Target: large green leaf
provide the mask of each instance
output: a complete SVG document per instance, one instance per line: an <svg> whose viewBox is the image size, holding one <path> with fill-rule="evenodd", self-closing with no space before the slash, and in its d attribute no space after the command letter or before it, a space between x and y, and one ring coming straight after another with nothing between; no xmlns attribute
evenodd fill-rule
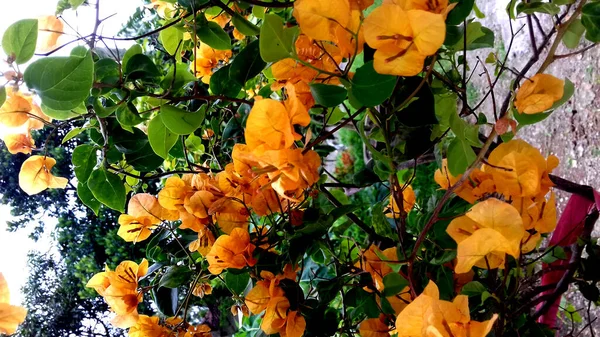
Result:
<svg viewBox="0 0 600 337"><path fill-rule="evenodd" d="M97 215L101 206L101 204L94 196L87 184L87 182L83 182L79 181L77 187L77 193L80 200L87 206Z"/></svg>
<svg viewBox="0 0 600 337"><path fill-rule="evenodd" d="M83 47L76 47L69 57L47 57L36 61L28 66L24 74L24 78L28 87L35 90L42 100L42 103L51 109L63 111L73 109L80 105L89 95L90 90L92 86L94 74L94 64L92 58L91 53Z"/></svg>
<svg viewBox="0 0 600 337"><path fill-rule="evenodd" d="M275 62L282 59L287 58L292 56L294 52L294 43L299 32L297 28L284 28L284 23L282 18L274 14L265 14L264 20L260 32L259 47L260 45L260 55L265 62Z"/></svg>
<svg viewBox="0 0 600 337"><path fill-rule="evenodd" d="M383 237L393 238L393 234L392 229L389 222L384 214L383 202L377 202L372 208L372 226L377 234Z"/></svg>
<svg viewBox="0 0 600 337"><path fill-rule="evenodd" d="M373 61L371 61L366 63L357 70L352 80L352 84L350 90L351 95L363 105L368 107L372 107L380 104L386 100L391 95L396 84L397 77L389 75L383 75L376 72L373 66Z"/></svg>
<svg viewBox="0 0 600 337"><path fill-rule="evenodd" d="M218 50L229 50L232 48L230 36L215 22L208 21L204 24L198 26L196 30L196 34L200 40L208 45L212 48Z"/></svg>
<svg viewBox="0 0 600 337"><path fill-rule="evenodd" d="M318 83L314 83L310 85L311 92L317 104L327 107L335 107L342 103L346 98L348 93L346 89L340 86L330 85Z"/></svg>
<svg viewBox="0 0 600 337"><path fill-rule="evenodd" d="M450 172L453 176L457 176L465 172L469 165L474 162L477 156L474 151L466 140L456 137L451 142L448 147L447 155L448 163L448 167Z"/></svg>
<svg viewBox="0 0 600 337"><path fill-rule="evenodd" d="M551 3L539 2L532 2L528 3L522 2L517 5L516 9L517 11L517 15L522 14L529 14L540 13L552 15L556 15L560 12L560 8L555 4Z"/></svg>
<svg viewBox="0 0 600 337"><path fill-rule="evenodd" d="M131 80L141 79L146 80L151 80L160 76L161 76L161 72L154 63L151 58L143 54L136 54L130 58L125 66L125 73L130 81Z"/></svg>
<svg viewBox="0 0 600 337"><path fill-rule="evenodd" d="M142 172L149 172L154 170L164 163L164 159L156 154L153 150L149 142L145 142L147 143L138 151L130 153L126 153L125 156L127 163L131 165L135 170Z"/></svg>
<svg viewBox="0 0 600 337"><path fill-rule="evenodd" d="M600 2L591 2L583 6L581 20L583 25L586 29L586 39L592 42L600 42Z"/></svg>
<svg viewBox="0 0 600 337"><path fill-rule="evenodd" d="M193 273L187 266L170 266L160 279L159 284L160 287L172 288L176 288L181 285L185 283L190 283L190 279Z"/></svg>
<svg viewBox="0 0 600 337"><path fill-rule="evenodd" d="M67 110L58 110L52 109L47 106L43 103L41 104L41 108L44 113L48 116L54 119L59 120L66 120L77 116L83 114L87 113L85 106L82 101L82 104L73 109Z"/></svg>
<svg viewBox="0 0 600 337"><path fill-rule="evenodd" d="M472 10L475 2L475 0L454 0L450 3L458 3L454 9L449 13L446 20L447 24L452 25L456 25L460 24L468 17Z"/></svg>
<svg viewBox="0 0 600 337"><path fill-rule="evenodd" d="M242 84L240 84L237 80L235 81L231 79L230 74L231 65L228 65L221 68L214 73L213 74L210 79L210 89L214 95L223 95L229 97L236 97L239 93L242 88Z"/></svg>
<svg viewBox="0 0 600 337"><path fill-rule="evenodd" d="M235 28L236 28L243 34L247 36L254 36L259 34L260 30L257 26L250 22L237 12L233 12L235 13L231 21Z"/></svg>
<svg viewBox="0 0 600 337"><path fill-rule="evenodd" d="M393 296L399 293L409 284L407 280L398 273L388 273L383 279L384 289L382 294L386 297Z"/></svg>
<svg viewBox="0 0 600 337"><path fill-rule="evenodd" d="M225 283L229 289L238 295L242 295L247 286L250 279L249 273L239 273L237 274L230 271L226 273L224 277Z"/></svg>
<svg viewBox="0 0 600 337"><path fill-rule="evenodd" d="M126 191L123 183L118 175L108 172L103 169L93 170L90 176L87 184L93 195L96 199L108 207L123 213L125 212Z"/></svg>
<svg viewBox="0 0 600 337"><path fill-rule="evenodd" d="M184 32L175 26L170 26L159 33L159 38L163 46L168 53L175 56L181 56L178 52L178 48L183 41Z"/></svg>
<svg viewBox="0 0 600 337"><path fill-rule="evenodd" d="M195 76L190 72L188 65L181 63L176 63L175 67L171 66L168 71L161 83L161 87L165 90L171 90L172 92L176 92L184 87L187 83L193 82L197 80Z"/></svg>
<svg viewBox="0 0 600 337"><path fill-rule="evenodd" d="M135 126L145 121L145 119L140 116L138 111L134 104L130 102L131 103L120 105L116 110L116 117L118 122L123 126L128 127Z"/></svg>
<svg viewBox="0 0 600 337"><path fill-rule="evenodd" d="M266 64L260 56L259 48L259 40L255 40L247 45L234 59L229 69L229 75L230 79L237 82L242 85L259 74L266 66Z"/></svg>
<svg viewBox="0 0 600 337"><path fill-rule="evenodd" d="M155 153L165 159L168 157L170 150L177 141L179 137L178 135L169 130L164 124L161 117L157 116L152 119L148 125L148 138L151 146Z"/></svg>
<svg viewBox="0 0 600 337"><path fill-rule="evenodd" d="M3 35L2 46L5 52L9 57L14 59L17 64L23 64L30 60L34 56L38 34L38 19L25 19L16 22L9 26Z"/></svg>
<svg viewBox="0 0 600 337"><path fill-rule="evenodd" d="M205 117L206 106L201 107L197 112L191 112L169 105L163 105L161 107L159 116L162 118L162 121L167 128L177 135L186 135L192 133L197 129L198 129Z"/></svg>
<svg viewBox="0 0 600 337"><path fill-rule="evenodd" d="M161 287L153 287L151 293L158 310L163 316L167 317L171 317L175 315L177 309L178 303L178 289L173 287L173 289Z"/></svg>
<svg viewBox="0 0 600 337"><path fill-rule="evenodd" d="M563 37L562 41L567 48L572 49L576 49L579 45L581 39L586 30L585 26L582 23L580 19L575 19L568 27Z"/></svg>
<svg viewBox="0 0 600 337"><path fill-rule="evenodd" d="M97 157L96 153L97 149L95 146L88 144L84 144L77 147L73 150L72 157L72 162L74 167L74 171L76 176L78 180L82 182L86 182L89 178L93 170L97 163Z"/></svg>

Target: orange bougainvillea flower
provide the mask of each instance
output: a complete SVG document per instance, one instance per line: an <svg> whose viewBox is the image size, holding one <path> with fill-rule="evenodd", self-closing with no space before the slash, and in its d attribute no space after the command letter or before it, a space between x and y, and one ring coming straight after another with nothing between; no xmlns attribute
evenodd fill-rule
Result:
<svg viewBox="0 0 600 337"><path fill-rule="evenodd" d="M112 310L116 315L111 321L114 326L121 328L128 328L134 326L138 320L139 316L137 310L138 303L141 302L143 294L138 292L138 280L148 272L148 261L144 259L140 264L130 261L122 261L113 272L107 266L106 271L98 273L89 280L86 287L95 289L105 300Z"/></svg>
<svg viewBox="0 0 600 337"><path fill-rule="evenodd" d="M376 288L380 291L384 290L383 278L388 274L392 272L392 267L388 264L398 260L396 247L389 248L382 251L375 245L373 243L368 249L362 253L361 260L355 265L370 273L374 282ZM381 260L383 256L386 260ZM390 261L389 263L385 261Z"/></svg>
<svg viewBox="0 0 600 337"><path fill-rule="evenodd" d="M28 133L24 134L9 134L5 136L3 140L10 154L14 154L19 153L30 154L35 147L34 141Z"/></svg>
<svg viewBox="0 0 600 337"><path fill-rule="evenodd" d="M384 0L383 3L387 3L399 5L401 7L405 10L421 10L443 15L446 16L448 12L456 6L456 3L450 4L448 0L437 0L433 1L429 0Z"/></svg>
<svg viewBox="0 0 600 337"><path fill-rule="evenodd" d="M216 50L204 43L200 43L200 46L196 50L196 58L190 63L190 70L205 83L208 84L214 69L218 67L222 63L226 63L231 58L232 54L231 50Z"/></svg>
<svg viewBox="0 0 600 337"><path fill-rule="evenodd" d="M48 188L65 188L68 182L67 178L56 177L49 172L56 163L55 159L45 156L39 156L35 155L27 159L22 166L19 175L19 185L23 191L30 195L36 194L41 192Z"/></svg>
<svg viewBox="0 0 600 337"><path fill-rule="evenodd" d="M534 230L539 233L548 233L553 232L557 224L557 216L555 196L553 192L551 192L549 200L544 197L528 198L529 197L520 198L516 198L512 201L512 205L519 211L523 220L524 228L527 230Z"/></svg>
<svg viewBox="0 0 600 337"><path fill-rule="evenodd" d="M245 137L247 146L252 150L262 145L266 149L276 150L289 148L293 145L295 140L301 139L301 135L297 134L293 128L294 125L307 126L310 122L310 116L306 108L295 95L295 89L291 84L286 87L288 93L288 97L283 103L270 99L265 99L257 100L249 114L246 124Z"/></svg>
<svg viewBox="0 0 600 337"><path fill-rule="evenodd" d="M475 168L467 180L454 190L454 193L463 199L472 204L483 197L496 192L495 184L492 175L477 168ZM447 164L447 159L443 159L441 168L434 173L434 180L440 185L441 189L447 190L458 182L462 175L455 177L450 173Z"/></svg>
<svg viewBox="0 0 600 337"><path fill-rule="evenodd" d="M374 57L374 68L378 73L405 76L413 76L421 72L426 57L435 54L444 42L446 26L442 15L420 10L404 10L401 6L393 4L384 4L374 10L364 21L364 33L366 42L376 50Z"/></svg>
<svg viewBox="0 0 600 337"><path fill-rule="evenodd" d="M178 212L163 208L159 203L156 197L146 193L141 193L133 196L129 202L128 207L128 213L119 216L118 223L121 225L117 234L128 242L138 242L146 240L151 234L154 228L163 221L173 221L179 219Z"/></svg>
<svg viewBox="0 0 600 337"><path fill-rule="evenodd" d="M290 310L290 301L285 297L275 297L270 300L267 306L266 311L261 324L261 329L267 334L274 334L278 333L283 336L290 337L302 337L306 327L306 322L303 316L297 311Z"/></svg>
<svg viewBox="0 0 600 337"><path fill-rule="evenodd" d="M564 81L548 74L537 74L529 79L525 80L517 92L515 100L515 106L518 112L528 114L534 114L543 112L551 108L553 104L562 98L564 94Z"/></svg>
<svg viewBox="0 0 600 337"><path fill-rule="evenodd" d="M439 299L439 291L437 285L432 281L430 281L424 291L399 314L396 320L396 329L398 337L431 336L479 337L485 337L491 330L497 318L496 313L490 320L482 322L471 321L468 303L468 297L465 295L459 295L451 302Z"/></svg>
<svg viewBox="0 0 600 337"><path fill-rule="evenodd" d="M297 21L303 33L309 37L316 40L335 41L335 28L339 26L343 28L348 26L350 19L350 4L348 0L297 0L294 4L294 10L293 14Z"/></svg>
<svg viewBox="0 0 600 337"><path fill-rule="evenodd" d="M247 230L240 228L234 228L230 235L222 235L216 240L210 251L206 256L209 265L208 269L212 274L217 275L221 273L225 268L241 269L247 266L253 266L256 264L256 260L252 255L256 245L250 244L250 237Z"/></svg>
<svg viewBox="0 0 600 337"><path fill-rule="evenodd" d="M155 316L139 315L139 318L135 324L129 328L128 335L130 337L162 337L169 336L171 331L167 328L159 324L159 317Z"/></svg>
<svg viewBox="0 0 600 337"><path fill-rule="evenodd" d="M259 314L266 309L271 299L278 298L286 295L285 293L279 285L281 280L287 279L294 281L296 280L296 276L297 268L294 268L291 264L287 264L284 268L283 273L276 276L272 273L268 271L261 271L260 275L262 280L258 281L254 287L249 291L245 298L245 302L249 310L254 314Z"/></svg>
<svg viewBox="0 0 600 337"><path fill-rule="evenodd" d="M411 211L414 206L416 201L416 197L412 186L409 185L398 195L402 196L403 206L403 210L407 213ZM388 212L385 214L389 218L399 218L401 215L400 210L393 194L393 192L390 196L390 200L387 208Z"/></svg>
<svg viewBox="0 0 600 337"><path fill-rule="evenodd" d="M29 114L32 109L32 105L30 101L14 90L7 90L7 98L3 105L0 108L0 124L9 127L18 127L24 124L29 120L30 116Z"/></svg>
<svg viewBox="0 0 600 337"><path fill-rule="evenodd" d="M505 196L518 197L523 197L544 196L553 185L548 175L558 164L558 158L552 155L545 159L541 154L539 150L522 140L515 139L500 145L492 151L487 162L491 165L484 165L483 169L488 173L492 175L497 191Z"/></svg>
<svg viewBox="0 0 600 337"><path fill-rule="evenodd" d="M385 315L381 314L378 318L373 318L367 319L360 323L359 330L359 336L364 337L390 337L390 328Z"/></svg>
<svg viewBox="0 0 600 337"><path fill-rule="evenodd" d="M272 181L271 186L280 196L290 198L296 200L300 198L303 191L313 185L319 178L318 169L321 164L320 156L312 150L305 153L300 149L285 149L281 150L274 150L266 151L260 158L260 163L263 168L271 167L275 169L267 174Z"/></svg>
<svg viewBox="0 0 600 337"><path fill-rule="evenodd" d="M16 306L10 304L10 295L8 285L2 273L0 273L0 334L5 334L10 335L14 333L17 329L18 325L24 321L27 313L27 311L24 307Z"/></svg>
<svg viewBox="0 0 600 337"><path fill-rule="evenodd" d="M525 232L521 216L516 208L509 204L494 198L490 198L475 205L464 215L453 220L447 228L447 232L457 243L457 263L455 267L455 273L468 273L473 266L486 269L503 268L506 253L518 259L520 252L520 245Z"/></svg>
<svg viewBox="0 0 600 337"><path fill-rule="evenodd" d="M45 16L38 18L38 34L37 45L36 50L42 53L51 51L57 47L58 40L63 33L64 26L62 21L57 17L53 15Z"/></svg>

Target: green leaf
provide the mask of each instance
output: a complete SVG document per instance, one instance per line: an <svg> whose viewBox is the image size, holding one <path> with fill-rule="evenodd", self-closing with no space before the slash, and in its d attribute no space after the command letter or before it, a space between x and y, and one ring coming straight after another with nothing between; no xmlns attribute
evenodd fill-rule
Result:
<svg viewBox="0 0 600 337"><path fill-rule="evenodd" d="M160 116L165 126L174 133L178 135L185 135L193 133L197 129L198 129L205 117L206 106L201 107L197 112L191 112L169 105L162 105L160 111L159 117Z"/></svg>
<svg viewBox="0 0 600 337"><path fill-rule="evenodd" d="M461 291L461 294L466 295L470 297L473 296L477 296L481 294L488 289L481 283L477 281L472 281L463 286L463 287Z"/></svg>
<svg viewBox="0 0 600 337"><path fill-rule="evenodd" d="M449 144L447 153L448 163L448 167L450 172L453 176L457 176L465 172L469 165L474 162L477 156L474 151L468 143L464 140L457 137L452 140L453 141Z"/></svg>
<svg viewBox="0 0 600 337"><path fill-rule="evenodd" d="M227 272L224 277L225 283L229 289L237 295L242 295L248 284L250 279L249 273L244 273L238 274L230 272Z"/></svg>
<svg viewBox="0 0 600 337"><path fill-rule="evenodd" d="M160 155L155 154L149 142L145 142L147 143L138 151L131 153L126 153L125 156L127 163L131 165L136 170L142 172L148 172L154 170L163 164L164 160Z"/></svg>
<svg viewBox="0 0 600 337"><path fill-rule="evenodd" d="M180 53L178 53L178 48L183 39L184 32L175 26L171 26L162 30L159 35L159 39L166 51L171 55L180 57Z"/></svg>
<svg viewBox="0 0 600 337"><path fill-rule="evenodd" d="M408 285L408 281L398 273L388 273L383 279L384 288L383 293L384 297L394 296L402 291Z"/></svg>
<svg viewBox="0 0 600 337"><path fill-rule="evenodd" d="M14 59L17 64L24 64L32 58L35 52L38 34L38 19L25 19L16 22L9 26L3 35L2 46L7 56Z"/></svg>
<svg viewBox="0 0 600 337"><path fill-rule="evenodd" d="M77 187L77 192L79 199L97 215L101 206L101 204L94 196L88 186L86 182L79 181Z"/></svg>
<svg viewBox="0 0 600 337"><path fill-rule="evenodd" d="M352 80L352 84L350 90L350 94L360 102L363 106L372 107L378 105L385 101L391 95L396 84L397 77L389 75L384 75L377 73L373 67L373 61L369 61L357 70Z"/></svg>
<svg viewBox="0 0 600 337"><path fill-rule="evenodd" d="M136 54L130 58L125 66L124 71L126 75L128 80L135 80L139 79L146 80L151 80L160 76L162 74L152 60L147 56L143 54Z"/></svg>
<svg viewBox="0 0 600 337"><path fill-rule="evenodd" d="M112 100L108 99L103 100L100 98L98 98L93 101L93 105L94 111L98 117L103 118L110 116L110 115L118 109L121 108L127 109L126 106L121 105L116 105Z"/></svg>
<svg viewBox="0 0 600 337"><path fill-rule="evenodd" d="M581 21L583 25L586 29L586 39L590 41L595 43L600 42L600 2L591 2L583 6L582 11Z"/></svg>
<svg viewBox="0 0 600 337"><path fill-rule="evenodd" d="M131 57L138 54L142 54L143 52L142 46L138 44L135 44L129 48L125 53L121 61L123 66L125 66L129 61Z"/></svg>
<svg viewBox="0 0 600 337"><path fill-rule="evenodd" d="M254 36L259 34L261 29L249 21L237 12L233 12L235 13L232 18L231 21L235 28L236 28L243 34L247 36Z"/></svg>
<svg viewBox="0 0 600 337"><path fill-rule="evenodd" d="M446 20L447 24L452 25L459 25L468 17L472 10L475 2L475 0L454 0L449 3L459 3L448 15Z"/></svg>
<svg viewBox="0 0 600 337"><path fill-rule="evenodd" d="M242 84L238 83L237 81L233 81L230 77L230 73L231 65L226 66L222 67L212 74L210 81L210 89L213 94L218 95L223 95L229 97L236 97L239 93L242 88Z"/></svg>
<svg viewBox="0 0 600 337"><path fill-rule="evenodd" d="M567 78L565 78L565 83L563 91L563 96L559 100L554 103L550 110L553 110L558 108L569 101L573 95L575 91L575 87L573 83Z"/></svg>
<svg viewBox="0 0 600 337"><path fill-rule="evenodd" d="M234 81L235 81L241 85L243 85L249 80L256 76L266 67L266 63L261 59L259 51L259 41L255 40L247 45L233 60L229 68L229 78Z"/></svg>
<svg viewBox="0 0 600 337"><path fill-rule="evenodd" d="M176 91L184 87L187 83L193 82L197 80L195 76L190 72L189 68L186 64L182 63L177 63L174 68L172 65L167 72L167 74L161 83L161 87L165 90L169 90ZM173 80L173 75L175 77Z"/></svg>
<svg viewBox="0 0 600 337"><path fill-rule="evenodd" d="M560 12L560 8L556 5L552 3L535 2L525 3L527 2L522 2L517 5L516 9L517 11L517 15L522 14L527 14L542 13L551 15L555 15Z"/></svg>
<svg viewBox="0 0 600 337"><path fill-rule="evenodd" d="M81 114L81 112L86 113L85 107L83 104L74 109L68 110L58 110L52 109L48 107L42 102L41 107L42 111L48 116L54 119L59 120L66 120L71 118L76 117Z"/></svg>
<svg viewBox="0 0 600 337"><path fill-rule="evenodd" d="M95 82L113 85L117 83L120 79L119 64L113 59L106 58L98 60L95 64L94 70L95 76ZM111 88L105 88L109 90Z"/></svg>
<svg viewBox="0 0 600 337"><path fill-rule="evenodd" d="M120 152L126 154L138 152L148 143L148 138L145 133L138 128L132 128L132 132L128 132L123 130L119 130L112 133L112 139L114 143L115 148Z"/></svg>
<svg viewBox="0 0 600 337"><path fill-rule="evenodd" d="M84 0L69 0L69 4L71 5L74 10L76 9L86 1Z"/></svg>
<svg viewBox="0 0 600 337"><path fill-rule="evenodd" d="M578 47L582 37L585 32L586 28L582 23L580 19L575 19L568 27L562 39L563 44L570 49L575 49Z"/></svg>
<svg viewBox="0 0 600 337"><path fill-rule="evenodd" d="M294 52L294 43L299 31L298 27L290 28L284 28L284 23L282 18L274 14L265 14L263 22L260 31L260 37L259 41L260 51L260 55L265 62L275 62L292 56Z"/></svg>
<svg viewBox="0 0 600 337"><path fill-rule="evenodd" d="M176 288L185 283L190 283L193 272L186 266L170 266L166 271L161 278L159 282L159 287L172 288Z"/></svg>
<svg viewBox="0 0 600 337"><path fill-rule="evenodd" d="M163 158L167 160L169 153L170 149L172 148L179 138L178 135L170 131L164 124L160 116L156 116L149 122L148 127L148 136L149 142L154 152Z"/></svg>
<svg viewBox="0 0 600 337"><path fill-rule="evenodd" d="M139 116L137 109L134 104L130 102L130 103L124 105L120 105L117 109L116 116L118 122L123 126L135 126L145 121L145 119Z"/></svg>
<svg viewBox="0 0 600 337"><path fill-rule="evenodd" d="M88 144L84 144L77 147L73 150L72 157L72 162L74 167L74 171L76 176L78 180L82 182L86 182L89 178L93 170L97 163L96 147Z"/></svg>
<svg viewBox="0 0 600 337"><path fill-rule="evenodd" d="M196 30L196 34L200 40L208 45L212 48L218 50L230 50L232 47L231 40L228 34L215 22L210 21L206 21L206 24L198 26Z"/></svg>
<svg viewBox="0 0 600 337"><path fill-rule="evenodd" d="M175 315L177 309L178 303L178 289L176 288L171 289L162 287L152 287L152 294L153 300L156 305L159 312L165 317L171 317Z"/></svg>
<svg viewBox="0 0 600 337"><path fill-rule="evenodd" d="M205 148L203 144L202 143L202 139L194 134L190 134L185 140L185 145L188 150L194 153L202 154L205 153Z"/></svg>
<svg viewBox="0 0 600 337"><path fill-rule="evenodd" d="M70 57L49 57L43 58L34 62L28 66L24 74L24 78L27 85L30 89L34 89L41 99L43 104L51 109L64 111L76 108L87 98L92 87L94 66L91 53L83 47L75 47ZM85 51L85 56L80 55Z"/></svg>
<svg viewBox="0 0 600 337"><path fill-rule="evenodd" d="M383 237L393 238L393 234L392 229L390 223L384 213L383 201L379 201L371 208L372 220L372 226L377 234Z"/></svg>
<svg viewBox="0 0 600 337"><path fill-rule="evenodd" d="M102 169L92 171L87 184L93 195L98 201L110 208L118 211L124 214L125 210L126 191L122 181L121 180L118 175L106 171Z"/></svg>
<svg viewBox="0 0 600 337"><path fill-rule="evenodd" d="M0 86L0 106L2 106L6 100L7 95L6 94L6 90L4 86Z"/></svg>
<svg viewBox="0 0 600 337"><path fill-rule="evenodd" d="M346 89L342 87L333 85L329 85L320 83L314 83L310 85L311 92L317 104L322 105L326 107L333 107L337 106L343 102L346 98L348 93Z"/></svg>
<svg viewBox="0 0 600 337"><path fill-rule="evenodd" d="M563 248L559 246L556 246L551 249L550 248L550 253L545 253L545 254L542 258L542 262L549 264L554 262L558 260L566 260L567 256Z"/></svg>

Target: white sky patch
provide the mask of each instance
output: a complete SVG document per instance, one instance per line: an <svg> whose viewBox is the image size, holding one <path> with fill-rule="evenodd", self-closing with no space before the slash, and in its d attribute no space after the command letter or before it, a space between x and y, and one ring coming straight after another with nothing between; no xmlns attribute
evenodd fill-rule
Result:
<svg viewBox="0 0 600 337"><path fill-rule="evenodd" d="M16 304L22 303L23 299L21 288L26 283L29 271L27 267L27 255L30 250L34 250L44 253L49 253L53 250L52 245L53 240L49 234L57 222L53 219L45 219L47 230L41 239L37 243L28 238L31 228L24 228L14 233L8 232L6 222L11 220L10 207L0 205L0 270L8 282L11 295L11 303ZM0 38L11 24L19 20L55 14L57 0L20 0L16 1L0 0L2 7L0 11ZM108 20L104 21L97 34L110 37L115 36L133 13L137 7L143 6L143 0L100 0L100 19L111 16ZM69 10L65 11L63 18L69 25L65 24L65 34L59 40L59 45L77 38L75 31L69 28L70 26L84 36L92 33L95 21L95 0L90 0L91 6L80 7L77 11ZM85 45L84 40L68 46L55 55L68 55L71 49L78 45ZM133 43L131 41L117 43L118 48L126 48ZM6 71L10 69L6 62L0 61L0 71ZM5 60L6 56L0 48L0 59ZM109 48L115 48L114 43L107 42ZM0 86L5 82L0 78ZM26 65L20 68L24 71Z"/></svg>

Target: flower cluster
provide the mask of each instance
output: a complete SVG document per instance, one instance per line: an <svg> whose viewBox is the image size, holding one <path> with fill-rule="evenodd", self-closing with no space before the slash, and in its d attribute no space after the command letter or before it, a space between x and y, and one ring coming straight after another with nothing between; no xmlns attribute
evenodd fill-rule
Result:
<svg viewBox="0 0 600 337"><path fill-rule="evenodd" d="M456 267L456 273L464 273L470 270L473 265L483 268L503 268L506 253L518 259L521 252L528 252L534 249L541 239L541 234L552 232L556 226L556 208L554 194L549 190L553 185L548 174L558 165L558 159L552 155L545 159L538 150L522 140L512 140L500 145L490 153L488 160L479 168L474 169L465 183L459 186L455 191L457 195L470 203L481 202L477 204L465 215L453 220L448 228L448 232L458 244L458 263ZM452 177L444 161L444 166L435 173L435 180L443 189L447 189L457 183L461 177Z"/></svg>

